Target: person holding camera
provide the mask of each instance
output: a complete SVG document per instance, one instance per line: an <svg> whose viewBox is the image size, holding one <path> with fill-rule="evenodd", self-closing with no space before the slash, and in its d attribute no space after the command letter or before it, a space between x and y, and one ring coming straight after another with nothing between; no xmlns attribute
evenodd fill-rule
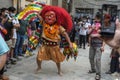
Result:
<svg viewBox="0 0 120 80"><path fill-rule="evenodd" d="M89 41L90 46L89 51L89 61L90 59L91 71L90 69L88 73L92 74L90 73L96 73L96 77L95 78L96 80L100 80L101 76L101 59L102 53L104 50L104 44L103 40L101 40L97 37L91 37L91 35L100 33L97 31L99 31L101 26L100 22L100 18L99 15L96 15L95 18L95 20L91 29L88 31L90 36Z"/></svg>

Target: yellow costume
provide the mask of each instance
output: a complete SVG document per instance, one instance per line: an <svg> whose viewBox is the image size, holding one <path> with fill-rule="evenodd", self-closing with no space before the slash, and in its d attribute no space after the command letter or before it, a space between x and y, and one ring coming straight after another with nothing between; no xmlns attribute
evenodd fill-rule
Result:
<svg viewBox="0 0 120 80"><path fill-rule="evenodd" d="M65 31L65 29L63 27L56 24L55 24L52 26L49 25L45 23L43 23L43 27L42 38L43 40L42 45L39 50L38 53L37 59L41 61L44 60L52 60L57 63L64 61L65 57L62 53L61 51L60 53L59 43L60 45L60 39L61 41L60 35L62 35Z"/></svg>

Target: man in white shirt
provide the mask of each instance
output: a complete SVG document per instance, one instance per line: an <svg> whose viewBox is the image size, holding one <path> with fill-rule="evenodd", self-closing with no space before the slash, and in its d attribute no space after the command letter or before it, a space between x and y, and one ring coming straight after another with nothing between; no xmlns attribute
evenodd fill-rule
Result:
<svg viewBox="0 0 120 80"><path fill-rule="evenodd" d="M12 43L11 50L11 54L10 52L11 58L13 58L14 50L17 38L17 36L16 29L20 27L20 25L18 19L15 17L16 13L16 9L14 7L10 7L8 8L9 12L9 16L8 14L9 18L9 20L12 22L13 26L11 38Z"/></svg>
<svg viewBox="0 0 120 80"><path fill-rule="evenodd" d="M86 40L87 30L83 25L81 28L80 26L79 36L80 34L80 39L79 44L80 42L80 49L82 46L83 43L83 49L85 49Z"/></svg>

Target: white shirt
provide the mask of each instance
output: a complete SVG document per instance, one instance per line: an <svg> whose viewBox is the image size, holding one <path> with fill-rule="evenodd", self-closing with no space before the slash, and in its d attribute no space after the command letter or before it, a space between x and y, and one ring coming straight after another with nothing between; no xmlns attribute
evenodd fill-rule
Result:
<svg viewBox="0 0 120 80"><path fill-rule="evenodd" d="M16 28L13 28L13 37L11 38L17 39L17 37ZM19 24L19 23L18 19L14 18L12 21L13 25L15 24Z"/></svg>
<svg viewBox="0 0 120 80"><path fill-rule="evenodd" d="M19 24L19 23L18 19L13 19L12 22L14 24Z"/></svg>
<svg viewBox="0 0 120 80"><path fill-rule="evenodd" d="M81 35L87 35L87 29L86 29L83 27L81 27L79 33Z"/></svg>
<svg viewBox="0 0 120 80"><path fill-rule="evenodd" d="M88 22L85 23L85 28L87 28L92 25Z"/></svg>
<svg viewBox="0 0 120 80"><path fill-rule="evenodd" d="M13 37L11 38L17 39L17 35L16 30L17 29L13 28Z"/></svg>

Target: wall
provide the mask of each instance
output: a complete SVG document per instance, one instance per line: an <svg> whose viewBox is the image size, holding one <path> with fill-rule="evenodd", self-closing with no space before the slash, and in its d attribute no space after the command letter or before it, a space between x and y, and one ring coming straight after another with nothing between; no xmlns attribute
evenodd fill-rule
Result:
<svg viewBox="0 0 120 80"><path fill-rule="evenodd" d="M0 0L0 8L4 7L8 7L7 8L11 6L12 6L13 3L12 0Z"/></svg>
<svg viewBox="0 0 120 80"><path fill-rule="evenodd" d="M72 13L74 13L73 15L75 15L75 10L77 8L85 8L83 9L88 8L94 9L93 14L94 17L95 13L99 10L97 9L101 9L102 8L102 4L109 4L118 5L118 9L120 9L120 0L74 0L74 10L72 10Z"/></svg>

